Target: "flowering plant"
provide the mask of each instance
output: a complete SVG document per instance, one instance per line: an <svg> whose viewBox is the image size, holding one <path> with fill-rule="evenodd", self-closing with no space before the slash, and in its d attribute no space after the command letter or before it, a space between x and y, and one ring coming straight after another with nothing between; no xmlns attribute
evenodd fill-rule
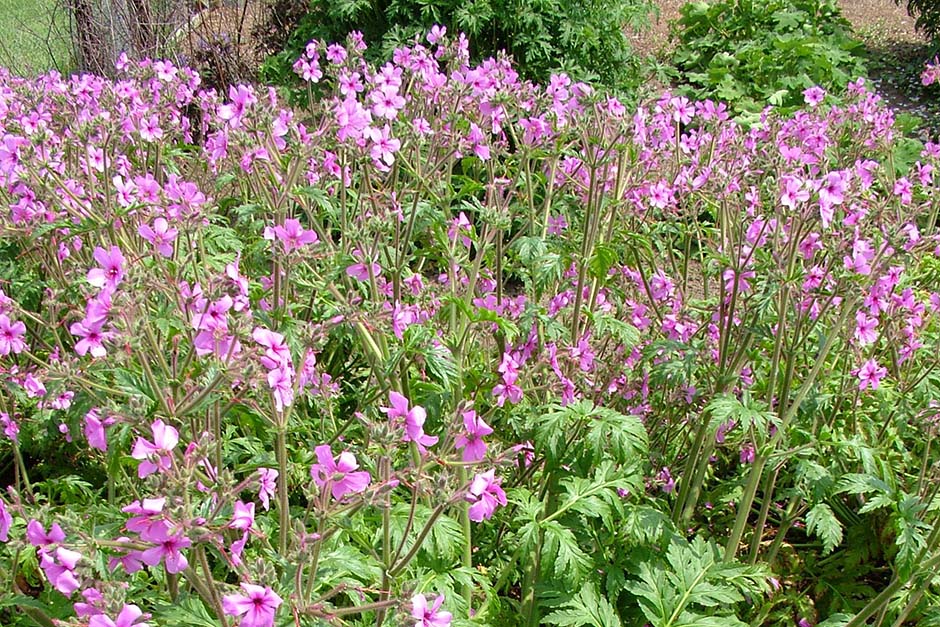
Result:
<svg viewBox="0 0 940 627"><path fill-rule="evenodd" d="M940 146L927 144L909 173L892 167L893 115L857 80L845 105L827 106L816 89L803 94L808 106L787 119L767 110L750 130L731 121L724 105L667 94L631 113L615 98L559 73L543 86L522 81L504 57L470 65L466 38L437 35L429 47L417 41L378 66L364 61L360 34L339 43L310 42L294 69L312 87L307 108L289 109L274 90L234 85L226 95L201 89L197 74L161 61L121 62L119 80L51 74L32 81L1 74L4 286L0 299L0 416L11 471L0 504L0 572L14 586L0 598L43 625L222 624L527 624L786 624L792 614L843 615L856 627L878 612L898 620L923 613L933 599L929 573L940 561L935 434L940 253L936 175ZM878 533L879 553L863 561L845 539ZM832 594L848 576L861 577L856 596ZM811 605L797 591L808 582L820 585ZM43 450L70 456L60 465L38 459ZM879 593L863 587L891 570Z"/></svg>

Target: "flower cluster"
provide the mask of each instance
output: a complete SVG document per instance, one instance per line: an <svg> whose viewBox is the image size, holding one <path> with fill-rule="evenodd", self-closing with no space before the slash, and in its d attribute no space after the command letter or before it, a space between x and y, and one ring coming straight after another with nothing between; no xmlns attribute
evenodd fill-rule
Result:
<svg viewBox="0 0 940 627"><path fill-rule="evenodd" d="M924 86L929 86L934 84L940 82L940 58L936 58L931 62L927 62L923 71L921 74L921 81Z"/></svg>

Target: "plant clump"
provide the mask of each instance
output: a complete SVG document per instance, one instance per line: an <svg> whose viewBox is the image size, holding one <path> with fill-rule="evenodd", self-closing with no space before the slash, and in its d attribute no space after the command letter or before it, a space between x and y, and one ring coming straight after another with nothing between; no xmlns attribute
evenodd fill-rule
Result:
<svg viewBox="0 0 940 627"><path fill-rule="evenodd" d="M0 176L5 210L0 213L0 458L5 462L0 523L0 621L13 625L383 625L791 625L798 620L859 627L876 614L895 624L935 616L938 599L931 580L940 561L937 365L940 324L939 145L901 140L891 111L858 79L837 102L820 86L806 86L793 116L766 110L747 128L723 104L667 93L630 111L618 98L558 72L542 84L525 81L505 56L471 62L469 40L439 27L373 64L361 32L339 41L310 40L292 64L308 102L292 109L275 89L236 84L223 93L203 87L197 73L164 61L118 62L118 79L50 73L31 81L0 72Z"/></svg>

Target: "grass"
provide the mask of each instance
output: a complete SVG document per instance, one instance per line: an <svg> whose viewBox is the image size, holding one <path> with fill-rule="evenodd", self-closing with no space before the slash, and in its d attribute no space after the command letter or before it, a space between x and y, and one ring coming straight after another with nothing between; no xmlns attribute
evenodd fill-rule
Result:
<svg viewBox="0 0 940 627"><path fill-rule="evenodd" d="M22 75L34 75L50 69L57 69L64 72L70 68L69 20L60 0L0 0L0 64Z"/></svg>

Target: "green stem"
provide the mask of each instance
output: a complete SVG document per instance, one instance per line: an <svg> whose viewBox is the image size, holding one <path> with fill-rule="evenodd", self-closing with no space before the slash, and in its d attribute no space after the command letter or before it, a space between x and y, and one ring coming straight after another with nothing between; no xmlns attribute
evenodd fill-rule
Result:
<svg viewBox="0 0 940 627"><path fill-rule="evenodd" d="M854 311L855 299L850 299L845 305L837 322L832 328L816 359L815 364L799 389L783 417L776 433L765 450L772 452L786 433L790 423L799 411L800 406L814 384L825 363L826 357L838 338L843 327L850 313ZM728 538L725 549L725 559L729 561L733 559L741 541L768 456L768 452L760 451L756 455L747 479L742 497L739 502L735 523Z"/></svg>
<svg viewBox="0 0 940 627"><path fill-rule="evenodd" d="M290 519L287 477L288 468L286 440L286 420L278 426L276 440L276 455L279 473L277 478L279 529L279 547L281 557L286 556L290 529Z"/></svg>
<svg viewBox="0 0 940 627"><path fill-rule="evenodd" d="M472 526L469 517L469 503L462 503L460 506L460 521L464 544L461 559L461 564L467 571L472 570L473 565L472 548ZM472 584L468 581L463 587L462 594L467 604L468 608L472 608ZM456 471L459 485L467 485L468 480L465 466L459 466Z"/></svg>
<svg viewBox="0 0 940 627"><path fill-rule="evenodd" d="M449 504L445 503L435 508L425 525L422 529L408 553L394 566L387 572L390 576L395 577L403 571L415 556L420 549L424 541L438 519L442 514L445 508Z"/></svg>
<svg viewBox="0 0 940 627"><path fill-rule="evenodd" d="M887 605L895 594L908 583L909 578L901 578L897 577L876 596L843 627L863 627L870 618L882 609L883 606ZM921 565L921 571L926 573L940 565L940 553Z"/></svg>
<svg viewBox="0 0 940 627"><path fill-rule="evenodd" d="M763 491L763 498L761 508L752 539L750 547L750 565L756 564L763 533L764 526L768 517L770 508L772 503L772 493L782 464L778 464L775 468L773 472L766 478Z"/></svg>
<svg viewBox="0 0 940 627"><path fill-rule="evenodd" d="M29 495L29 498L32 502L33 496L32 487L28 477L25 463L18 445L18 441L14 438L13 443L13 448L15 459L17 465L26 490Z"/></svg>

